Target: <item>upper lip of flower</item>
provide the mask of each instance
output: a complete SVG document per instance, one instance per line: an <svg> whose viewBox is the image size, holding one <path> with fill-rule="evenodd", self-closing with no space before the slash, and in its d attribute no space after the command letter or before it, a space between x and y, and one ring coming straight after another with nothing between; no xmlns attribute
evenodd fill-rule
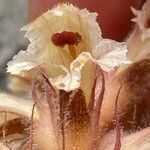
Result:
<svg viewBox="0 0 150 150"><path fill-rule="evenodd" d="M49 78L52 84L59 89L63 89L67 91L70 91L80 87L82 78L86 77L87 81L86 86L91 86L91 72L87 76L87 71L92 70L92 62L99 64L103 71L109 71L115 69L113 68L123 63L132 63L126 58L127 48L124 43L119 43L115 41L107 39L102 39L101 35L101 31L96 20L97 13L91 13L86 9L80 10L72 5L62 4L50 10L37 19L32 23L26 26L22 30L27 31L25 35L31 42L28 47L27 51L20 51L18 55L15 56L13 60L8 63L7 72L14 74L21 75L23 71L28 71L32 69L36 66L41 65L45 66L50 74ZM74 46L76 53L76 58L73 59L69 52L67 47L60 47L56 46L50 41L50 37L55 33L59 33L64 31L75 32L82 36L82 40L79 44ZM91 88L83 87L85 95L90 92Z"/></svg>

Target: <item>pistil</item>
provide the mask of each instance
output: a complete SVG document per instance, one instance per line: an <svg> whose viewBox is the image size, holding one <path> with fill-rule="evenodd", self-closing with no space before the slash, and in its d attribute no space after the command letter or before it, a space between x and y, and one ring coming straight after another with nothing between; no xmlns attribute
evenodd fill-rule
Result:
<svg viewBox="0 0 150 150"><path fill-rule="evenodd" d="M68 45L68 49L73 59L77 58L76 57L76 50L74 45Z"/></svg>

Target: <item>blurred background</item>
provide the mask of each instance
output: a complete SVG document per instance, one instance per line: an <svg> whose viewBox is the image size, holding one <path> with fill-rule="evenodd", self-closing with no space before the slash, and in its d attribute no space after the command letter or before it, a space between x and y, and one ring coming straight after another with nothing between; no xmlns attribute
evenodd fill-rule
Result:
<svg viewBox="0 0 150 150"><path fill-rule="evenodd" d="M5 82L6 73L6 69L7 65L6 65L9 60L11 60L14 55L20 50L25 50L27 45L27 41L24 37L24 33L22 32L20 32L20 30L23 26L27 24L27 5L28 1L26 0L0 0L0 90L5 90L6 86L5 87L6 81Z"/></svg>

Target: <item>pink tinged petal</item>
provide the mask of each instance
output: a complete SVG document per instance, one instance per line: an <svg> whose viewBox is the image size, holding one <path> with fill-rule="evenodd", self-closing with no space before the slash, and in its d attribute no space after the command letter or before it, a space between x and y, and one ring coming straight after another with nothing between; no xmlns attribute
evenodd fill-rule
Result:
<svg viewBox="0 0 150 150"><path fill-rule="evenodd" d="M128 64L133 63L127 58L126 53L128 52L127 47L125 44L126 43L121 43L108 39L104 39L99 42L99 43L96 47L96 48L92 50L93 56L96 60L97 59L99 66L100 64L101 69L107 72L112 71L110 70L114 70L115 67L117 67L122 64Z"/></svg>
<svg viewBox="0 0 150 150"><path fill-rule="evenodd" d="M92 100L89 106L89 110L91 114L91 123L92 139L91 145L92 150L97 150L97 148L99 141L99 121L101 121L101 111L102 103L104 98L105 90L105 79L104 74L101 69L97 67L96 70L97 76L95 80L94 85L92 90L93 90L91 98L92 98ZM92 108L91 109L90 111L90 106L91 107L94 107Z"/></svg>
<svg viewBox="0 0 150 150"><path fill-rule="evenodd" d="M125 109L131 101L131 92L127 86L123 80L124 76L121 76L121 74L117 75L116 76L115 72L111 72L108 74L107 72L105 75L106 82L105 82L107 89L106 87L105 92L102 106L101 111L101 119L99 123L99 127L102 135L103 133L104 135L105 130L108 126L114 122L115 116L115 107L116 97L119 89L121 85L120 80L123 82L123 86L125 84L125 86L123 87L119 96L118 105L118 110L119 114L123 112L124 111L124 107Z"/></svg>
<svg viewBox="0 0 150 150"><path fill-rule="evenodd" d="M58 121L56 114L57 110L54 104L57 103L57 97L55 97L54 92L55 92L53 88L50 84L47 78L41 73L45 73L43 71L39 69L39 74L37 78L33 84L32 94L32 98L34 101L39 112L39 119L36 123L36 128L33 128L32 139L33 143L37 143L39 149L45 149L43 150L51 149L56 150L58 149L57 140L60 140L58 139L56 140L55 134L57 134L57 132L55 133L57 126L56 122ZM41 98L39 93L38 92L37 87L39 83L41 84L44 97ZM35 110L34 113L35 115Z"/></svg>
<svg viewBox="0 0 150 150"><path fill-rule="evenodd" d="M29 117L31 117L33 104L31 101L25 100L22 99L22 100L16 97L6 94L1 93L0 96L0 111L9 112L23 116L31 118ZM35 112L34 116L36 120L37 119L39 118L39 115L36 109L35 108Z"/></svg>
<svg viewBox="0 0 150 150"><path fill-rule="evenodd" d="M48 107L42 107L43 109L42 113L40 115L40 119L38 123L37 121L36 127L33 133L34 138L34 142L38 144L39 149L50 150L48 149L56 150L58 149L58 145L55 135L54 129L52 124L51 115L51 114Z"/></svg>
<svg viewBox="0 0 150 150"><path fill-rule="evenodd" d="M149 38L150 38L150 0L147 0L144 5L143 4L142 10L137 10L133 8L131 8L132 12L134 13L136 17L133 19L131 20L137 23L140 30L141 30L142 34L141 36L142 40L143 41L144 41Z"/></svg>

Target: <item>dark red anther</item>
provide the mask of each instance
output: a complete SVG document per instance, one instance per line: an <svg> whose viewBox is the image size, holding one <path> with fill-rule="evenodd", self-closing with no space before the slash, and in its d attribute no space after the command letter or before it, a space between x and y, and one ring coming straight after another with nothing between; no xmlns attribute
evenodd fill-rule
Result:
<svg viewBox="0 0 150 150"><path fill-rule="evenodd" d="M77 45L81 40L81 35L79 33L75 32L64 31L60 33L56 33L51 36L51 40L54 45L57 46L65 46L66 44L69 45Z"/></svg>

